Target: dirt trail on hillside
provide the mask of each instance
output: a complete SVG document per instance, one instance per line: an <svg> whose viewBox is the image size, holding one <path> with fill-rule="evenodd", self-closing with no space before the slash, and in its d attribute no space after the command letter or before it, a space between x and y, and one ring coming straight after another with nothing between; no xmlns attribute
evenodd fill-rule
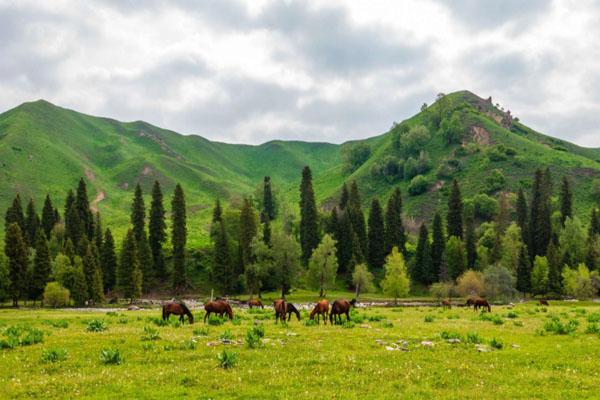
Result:
<svg viewBox="0 0 600 400"><path fill-rule="evenodd" d="M97 207L98 203L105 199L105 193L104 191L100 191L96 196L92 202L90 204L90 209L95 213L99 212Z"/></svg>

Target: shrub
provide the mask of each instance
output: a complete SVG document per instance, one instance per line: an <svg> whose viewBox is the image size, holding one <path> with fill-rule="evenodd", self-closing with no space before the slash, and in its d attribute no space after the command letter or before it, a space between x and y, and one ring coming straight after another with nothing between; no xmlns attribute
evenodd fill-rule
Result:
<svg viewBox="0 0 600 400"><path fill-rule="evenodd" d="M148 316L147 321L151 322L155 325L161 327L168 326L169 324L169 320L163 320L162 318L154 317L149 317Z"/></svg>
<svg viewBox="0 0 600 400"><path fill-rule="evenodd" d="M456 288L458 293L463 296L478 295L483 295L484 291L484 283L483 276L480 272L472 270L466 270L457 280L457 286Z"/></svg>
<svg viewBox="0 0 600 400"><path fill-rule="evenodd" d="M485 291L488 297L494 299L499 299L505 301L507 301L514 297L516 291L515 287L516 279L506 267L498 265L494 265L487 268L484 273L484 281Z"/></svg>
<svg viewBox="0 0 600 400"><path fill-rule="evenodd" d="M344 173L350 174L360 167L363 163L367 161L371 153L371 149L369 145L365 143L361 142L353 145L346 145L342 147L342 153L343 167Z"/></svg>
<svg viewBox="0 0 600 400"><path fill-rule="evenodd" d="M193 330L193 334L196 336L208 336L209 332L209 328L207 327L203 327L201 328L196 328Z"/></svg>
<svg viewBox="0 0 600 400"><path fill-rule="evenodd" d="M471 333L467 333L466 339L467 343L475 344L479 344L483 343L484 340L483 339L477 332L469 332Z"/></svg>
<svg viewBox="0 0 600 400"><path fill-rule="evenodd" d="M48 349L44 350L42 354L41 359L43 362L50 362L55 363L53 362L63 361L67 359L68 354L67 350L60 348L51 348L53 349Z"/></svg>
<svg viewBox="0 0 600 400"><path fill-rule="evenodd" d="M584 299L593 297L595 291L593 286L589 269L584 264L580 264L577 269L566 266L565 267L562 273L563 281L563 287L565 294L576 297L580 299Z"/></svg>
<svg viewBox="0 0 600 400"><path fill-rule="evenodd" d="M498 201L492 197L482 193L477 195L473 199L473 208L474 216L482 220L489 221L493 219L498 209Z"/></svg>
<svg viewBox="0 0 600 400"><path fill-rule="evenodd" d="M577 329L579 322L575 320L570 320L565 324L562 323L558 317L554 316L548 321L544 324L544 328L545 332L552 333L559 335L565 335L574 333Z"/></svg>
<svg viewBox="0 0 600 400"><path fill-rule="evenodd" d="M485 186L487 194L492 194L500 190L505 186L506 180L503 174L499 169L495 169L486 177L485 182Z"/></svg>
<svg viewBox="0 0 600 400"><path fill-rule="evenodd" d="M381 326L384 328L393 328L394 326L394 325L391 321L385 320L383 322L382 320Z"/></svg>
<svg viewBox="0 0 600 400"><path fill-rule="evenodd" d="M218 326L223 324L225 320L213 314L208 318L208 324L214 326Z"/></svg>
<svg viewBox="0 0 600 400"><path fill-rule="evenodd" d="M421 194L427 191L429 185L429 181L425 177L421 175L418 175L413 178L412 179L408 187L408 191L411 196L416 196Z"/></svg>
<svg viewBox="0 0 600 400"><path fill-rule="evenodd" d="M489 343L492 348L499 349L499 350L503 348L504 347L504 343L501 341L495 338L492 338Z"/></svg>
<svg viewBox="0 0 600 400"><path fill-rule="evenodd" d="M69 290L63 287L57 282L49 282L46 286L44 290L43 299L45 305L55 308L60 307L64 307L69 305L70 299L70 294Z"/></svg>
<svg viewBox="0 0 600 400"><path fill-rule="evenodd" d="M304 325L308 327L311 326L315 326L317 325L317 321L313 319L305 319L304 321Z"/></svg>
<svg viewBox="0 0 600 400"><path fill-rule="evenodd" d="M509 311L506 315L507 318L511 319L518 318L518 314L517 313L513 311Z"/></svg>
<svg viewBox="0 0 600 400"><path fill-rule="evenodd" d="M429 293L435 298L439 300L451 297L454 293L454 284L451 282L436 282L430 286Z"/></svg>
<svg viewBox="0 0 600 400"><path fill-rule="evenodd" d="M55 328L60 328L64 329L68 328L69 324L68 321L64 320L48 320L44 322L47 325L51 326Z"/></svg>
<svg viewBox="0 0 600 400"><path fill-rule="evenodd" d="M222 340L231 340L233 339L233 335L229 329L225 329L219 336L219 339Z"/></svg>
<svg viewBox="0 0 600 400"><path fill-rule="evenodd" d="M100 360L103 364L110 365L118 365L122 363L123 359L122 357L119 349L114 349L106 348L101 350L100 356Z"/></svg>
<svg viewBox="0 0 600 400"><path fill-rule="evenodd" d="M43 342L44 332L35 328L29 327L24 330L25 334L20 340L20 344L23 346L27 346Z"/></svg>
<svg viewBox="0 0 600 400"><path fill-rule="evenodd" d="M105 331L107 328L106 323L102 320L95 319L95 320L88 321L86 330L89 332L98 332Z"/></svg>
<svg viewBox="0 0 600 400"><path fill-rule="evenodd" d="M462 334L455 332L442 331L440 334L440 337L445 340L452 339L456 339L463 340Z"/></svg>
<svg viewBox="0 0 600 400"><path fill-rule="evenodd" d="M435 319L433 315L426 315L424 319L424 322L429 323L430 323L434 322L434 318Z"/></svg>
<svg viewBox="0 0 600 400"><path fill-rule="evenodd" d="M226 369L232 368L236 365L238 357L237 353L226 349L225 349L217 355L218 362L220 367Z"/></svg>
<svg viewBox="0 0 600 400"><path fill-rule="evenodd" d="M596 323L589 323L587 327L585 333L588 334L600 334L600 326Z"/></svg>
<svg viewBox="0 0 600 400"><path fill-rule="evenodd" d="M144 341L152 341L160 339L160 336L158 330L149 326L145 326L143 329L143 333L141 336L141 340Z"/></svg>
<svg viewBox="0 0 600 400"><path fill-rule="evenodd" d="M342 328L350 329L355 327L355 323L352 321L347 320L342 323Z"/></svg>

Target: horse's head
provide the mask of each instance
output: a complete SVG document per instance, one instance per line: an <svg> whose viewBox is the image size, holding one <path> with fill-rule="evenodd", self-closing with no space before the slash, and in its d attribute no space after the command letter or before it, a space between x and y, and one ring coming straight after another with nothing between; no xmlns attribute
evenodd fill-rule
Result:
<svg viewBox="0 0 600 400"><path fill-rule="evenodd" d="M226 311L230 320L234 319L233 318L233 312L231 307L227 302L226 304Z"/></svg>
<svg viewBox="0 0 600 400"><path fill-rule="evenodd" d="M189 321L190 322L188 323L193 324L194 320L193 314L190 311L188 315Z"/></svg>
<svg viewBox="0 0 600 400"><path fill-rule="evenodd" d="M355 307L357 303L357 300L354 298L349 302L351 306Z"/></svg>

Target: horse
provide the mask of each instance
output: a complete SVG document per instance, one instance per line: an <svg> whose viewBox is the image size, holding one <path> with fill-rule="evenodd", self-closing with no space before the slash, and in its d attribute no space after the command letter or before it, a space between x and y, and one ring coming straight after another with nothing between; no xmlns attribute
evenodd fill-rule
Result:
<svg viewBox="0 0 600 400"><path fill-rule="evenodd" d="M204 308L206 312L204 319L205 323L208 316L209 317L211 313L219 314L220 318L222 318L224 314L227 314L230 320L234 319L233 318L233 312L228 302L224 300L218 300L214 301L210 301L205 304Z"/></svg>
<svg viewBox="0 0 600 400"><path fill-rule="evenodd" d="M287 302L283 299L277 299L273 304L273 305L275 312L275 323L277 324L278 320L285 322L286 320Z"/></svg>
<svg viewBox="0 0 600 400"><path fill-rule="evenodd" d="M314 320L315 315L317 315L317 323L319 323L319 316L323 316L324 322L325 325L329 311L329 303L325 298L317 303L313 309L310 314L310 320Z"/></svg>
<svg viewBox="0 0 600 400"><path fill-rule="evenodd" d="M163 305L162 310L162 320L168 320L171 314L178 315L181 317L179 319L183 324L184 320L184 316L188 316L189 323L193 325L193 315L186 305L180 301L169 301Z"/></svg>
<svg viewBox="0 0 600 400"><path fill-rule="evenodd" d="M549 306L549 304L547 300L545 299L540 299L539 301L539 305L542 306L542 305L545 306Z"/></svg>
<svg viewBox="0 0 600 400"><path fill-rule="evenodd" d="M451 309L451 303L449 299L445 299L440 302L442 303L440 303L443 308L446 308Z"/></svg>
<svg viewBox="0 0 600 400"><path fill-rule="evenodd" d="M247 303L247 304L250 309L254 307L255 307L263 309L264 307L261 301L257 299L249 299Z"/></svg>
<svg viewBox="0 0 600 400"><path fill-rule="evenodd" d="M291 303L286 303L286 312L288 315L288 322L289 320L290 322L292 313L294 313L297 317L298 321L302 320L301 319L300 313L296 307Z"/></svg>
<svg viewBox="0 0 600 400"><path fill-rule="evenodd" d="M476 299L474 303L474 310L478 310L480 308L487 308L488 312L491 312L491 308L489 303L487 300L480 298L478 299Z"/></svg>
<svg viewBox="0 0 600 400"><path fill-rule="evenodd" d="M329 315L330 323L333 324L342 323L342 319L341 315L345 314L348 322L350 320L349 313L350 307L355 305L356 301L357 300L353 299L349 302L344 299L340 299L334 301L331 307L331 310Z"/></svg>

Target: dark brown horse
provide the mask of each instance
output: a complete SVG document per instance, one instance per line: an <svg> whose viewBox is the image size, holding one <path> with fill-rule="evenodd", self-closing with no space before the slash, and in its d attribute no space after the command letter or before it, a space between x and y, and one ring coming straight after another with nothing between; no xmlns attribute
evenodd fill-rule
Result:
<svg viewBox="0 0 600 400"><path fill-rule="evenodd" d="M323 316L324 324L326 324L327 318L329 311L329 303L327 300L323 299L317 303L313 309L310 314L310 320L314 320L315 314L317 317L317 323L319 323L319 316Z"/></svg>
<svg viewBox="0 0 600 400"><path fill-rule="evenodd" d="M286 312L288 315L288 319L286 320L290 321L292 313L294 313L297 317L298 321L302 320L301 319L300 313L296 307L291 303L286 303Z"/></svg>
<svg viewBox="0 0 600 400"><path fill-rule="evenodd" d="M204 319L205 323L208 316L209 317L211 313L220 314L218 315L222 318L224 314L227 314L230 320L234 319L233 318L233 314L232 309L228 302L224 300L217 300L213 301L210 301L205 304L204 308L206 312Z"/></svg>
<svg viewBox="0 0 600 400"><path fill-rule="evenodd" d="M273 304L273 305L275 312L275 323L277 324L278 320L285 322L286 320L287 302L283 299L277 299Z"/></svg>
<svg viewBox="0 0 600 400"><path fill-rule="evenodd" d="M440 303L443 308L446 308L451 309L451 303L449 299L445 299L440 302L442 303Z"/></svg>
<svg viewBox="0 0 600 400"><path fill-rule="evenodd" d="M480 298L474 301L474 310L478 310L480 308L487 309L488 312L491 312L491 307L488 301L484 299Z"/></svg>
<svg viewBox="0 0 600 400"><path fill-rule="evenodd" d="M350 302L344 299L340 299L334 301L331 307L331 310L329 315L330 323L333 324L342 323L342 319L341 315L345 314L347 318L347 321L350 321L349 313L351 306L355 306L356 300L352 299Z"/></svg>
<svg viewBox="0 0 600 400"><path fill-rule="evenodd" d="M539 301L539 305L548 306L549 306L549 304L547 300L545 299L540 299Z"/></svg>
<svg viewBox="0 0 600 400"><path fill-rule="evenodd" d="M247 303L248 307L250 308L254 308L254 307L263 309L264 307L261 301L257 299L249 299Z"/></svg>
<svg viewBox="0 0 600 400"><path fill-rule="evenodd" d="M189 323L192 324L193 322L193 315L186 305L182 302L178 301L169 301L164 304L162 308L162 320L168 320L171 314L178 315L181 317L179 319L183 324L184 320L184 316L188 316Z"/></svg>

